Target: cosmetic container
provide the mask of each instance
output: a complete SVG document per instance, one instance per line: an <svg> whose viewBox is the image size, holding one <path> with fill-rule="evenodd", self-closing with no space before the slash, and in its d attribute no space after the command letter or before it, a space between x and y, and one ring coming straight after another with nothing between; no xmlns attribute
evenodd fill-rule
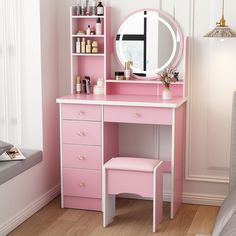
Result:
<svg viewBox="0 0 236 236"><path fill-rule="evenodd" d="M131 75L130 62L125 62L125 67L124 76L126 80L129 80Z"/></svg>
<svg viewBox="0 0 236 236"><path fill-rule="evenodd" d="M76 10L75 14L78 16L82 15L81 14L81 8L80 1L78 0L78 2L77 2L75 10Z"/></svg>
<svg viewBox="0 0 236 236"><path fill-rule="evenodd" d="M92 34L91 33L91 29L89 24L86 31L87 36L88 35Z"/></svg>
<svg viewBox="0 0 236 236"><path fill-rule="evenodd" d="M92 0L91 9L93 17L95 14L96 16L96 0Z"/></svg>
<svg viewBox="0 0 236 236"><path fill-rule="evenodd" d="M96 35L102 35L102 28L101 19L99 18L97 18L96 25Z"/></svg>
<svg viewBox="0 0 236 236"><path fill-rule="evenodd" d="M84 0L81 0L81 16L84 16L85 14L85 5Z"/></svg>
<svg viewBox="0 0 236 236"><path fill-rule="evenodd" d="M124 72L115 72L115 79L118 80L124 80Z"/></svg>
<svg viewBox="0 0 236 236"><path fill-rule="evenodd" d="M97 7L97 15L99 16L103 16L104 14L104 9L103 5L101 1L99 1Z"/></svg>
<svg viewBox="0 0 236 236"><path fill-rule="evenodd" d="M90 15L90 9L89 0L86 0L86 15Z"/></svg>
<svg viewBox="0 0 236 236"><path fill-rule="evenodd" d="M97 83L94 87L93 89L93 93L99 95L103 95L104 93L104 80L101 78L100 77L97 81Z"/></svg>
<svg viewBox="0 0 236 236"><path fill-rule="evenodd" d="M76 45L76 53L80 53L81 52L80 48L81 50L81 45L80 38L77 38Z"/></svg>
<svg viewBox="0 0 236 236"><path fill-rule="evenodd" d="M81 77L79 76L77 76L76 81L76 93L79 94L82 92L81 89Z"/></svg>
<svg viewBox="0 0 236 236"><path fill-rule="evenodd" d="M85 38L82 38L81 47L81 53L85 53L86 51L86 43Z"/></svg>
<svg viewBox="0 0 236 236"><path fill-rule="evenodd" d="M91 53L91 41L89 40L87 40L86 49L86 53Z"/></svg>
<svg viewBox="0 0 236 236"><path fill-rule="evenodd" d="M91 88L90 77L89 76L85 76L85 84L86 88L85 89L87 94L90 94L91 92Z"/></svg>

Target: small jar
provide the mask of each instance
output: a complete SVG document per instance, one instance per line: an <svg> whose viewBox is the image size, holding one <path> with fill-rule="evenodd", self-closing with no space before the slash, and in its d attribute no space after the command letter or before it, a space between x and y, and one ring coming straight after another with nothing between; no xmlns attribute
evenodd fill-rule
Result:
<svg viewBox="0 0 236 236"><path fill-rule="evenodd" d="M124 80L124 72L115 72L115 79L118 80Z"/></svg>

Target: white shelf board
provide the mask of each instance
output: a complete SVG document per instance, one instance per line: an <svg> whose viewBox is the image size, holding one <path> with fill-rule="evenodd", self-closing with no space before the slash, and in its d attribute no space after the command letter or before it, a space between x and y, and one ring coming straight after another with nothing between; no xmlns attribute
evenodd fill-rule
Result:
<svg viewBox="0 0 236 236"><path fill-rule="evenodd" d="M91 15L87 16L87 15L83 16L72 16L72 19L89 19L89 18L93 19L96 18L94 19L100 18L104 18L104 16L100 16L94 15L96 16Z"/></svg>
<svg viewBox="0 0 236 236"><path fill-rule="evenodd" d="M73 56L96 56L94 57L98 56L96 57L104 56L104 53L72 53Z"/></svg>
<svg viewBox="0 0 236 236"><path fill-rule="evenodd" d="M126 80L121 80L109 79L111 80L106 80L106 82L111 83L136 83L143 84L141 83L146 84L161 84L162 82L158 80L140 80L142 79L138 80L139 79L135 80L134 79ZM183 84L183 82L181 81L179 81L177 82L172 84Z"/></svg>
<svg viewBox="0 0 236 236"><path fill-rule="evenodd" d="M93 38L97 38L104 37L104 35L85 35L73 34L72 37L83 37L87 38L85 37Z"/></svg>

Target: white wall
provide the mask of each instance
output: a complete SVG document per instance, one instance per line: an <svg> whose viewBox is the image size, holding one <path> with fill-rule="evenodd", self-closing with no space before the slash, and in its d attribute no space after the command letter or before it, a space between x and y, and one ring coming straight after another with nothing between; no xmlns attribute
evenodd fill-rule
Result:
<svg viewBox="0 0 236 236"><path fill-rule="evenodd" d="M32 214L58 195L59 193L59 184L60 180L59 173L59 126L58 107L55 101L58 96L58 80L57 65L58 67L57 54L58 49L57 42L57 0L47 0L24 0L32 9L33 15L30 20L34 21L34 27L39 31L41 25L41 66L40 63L40 55L34 53L35 58L32 59L28 66L32 66L32 69L36 68L34 77L32 73L31 81L28 85L28 89L37 90L36 101L38 105L38 100L41 96L38 92L41 88L36 86L39 84L33 81L40 76L40 65L41 67L42 85L42 100L40 103L43 109L38 113L34 112L30 115L37 118L31 125L35 126L29 132L30 138L35 139L33 129L43 127L43 142L41 146L43 147L43 161L30 169L0 186L0 235L4 235L28 218ZM40 50L39 39L33 42L35 45L34 52ZM31 96L27 104L33 107L35 101ZM41 23L39 20L39 7L40 11ZM38 32L36 35L39 36Z"/></svg>
<svg viewBox="0 0 236 236"><path fill-rule="evenodd" d="M190 90L189 131L187 139L188 146L186 160L186 180L184 184L184 202L190 202L213 204L219 204L228 192L229 143L230 139L230 131L231 103L232 91L236 86L234 76L234 62L236 58L236 52L235 39L228 40L220 44L218 40L203 39L203 35L213 28L220 17L221 7L221 0L153 0L139 1L135 0L123 1L108 0L103 2L112 7L112 17L111 21L112 33L114 35L123 18L135 10L143 8L160 8L170 14L175 16L183 31L185 36L190 36L192 45L191 50L190 65L191 77ZM58 33L59 43L58 47L59 55L59 69L60 91L61 95L69 93L70 64L69 8L75 1L61 0L58 3L58 21L59 29ZM156 145L153 141L159 133L162 142L168 142L170 131L165 127L156 130L148 128L145 133L144 138L149 140L149 144L139 151L140 155L154 153L154 149L151 151L147 149L151 147L155 149ZM228 0L225 4L225 15L227 22L232 28L236 29L236 15L233 13L236 6L235 0ZM126 140L127 134L130 130L134 131L132 126L120 126L121 140ZM165 159L170 151L164 148L168 145L164 145L160 153ZM117 70L119 66L112 56L112 71ZM142 127L135 131L134 137L139 137L143 131ZM136 146L131 143L129 147L130 152L136 153ZM127 144L121 144L120 151L127 151ZM168 198L168 183L166 183L167 188L164 190Z"/></svg>

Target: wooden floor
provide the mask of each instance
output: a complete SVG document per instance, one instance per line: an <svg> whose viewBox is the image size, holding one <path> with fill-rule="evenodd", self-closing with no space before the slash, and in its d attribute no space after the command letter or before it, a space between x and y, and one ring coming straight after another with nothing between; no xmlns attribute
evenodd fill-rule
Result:
<svg viewBox="0 0 236 236"><path fill-rule="evenodd" d="M144 236L148 235L167 236L194 236L195 233L210 234L218 211L218 207L183 204L173 220L169 220L169 203L164 203L164 218L161 224L159 225L157 233L152 233L152 202L148 201L125 199L117 199L117 215L113 223L106 228L102 228L102 213L100 212L86 211L60 208L60 198L57 198L45 207L35 214L29 219L8 235L11 236L35 236L39 235L56 236L85 236L89 235L94 236Z"/></svg>

